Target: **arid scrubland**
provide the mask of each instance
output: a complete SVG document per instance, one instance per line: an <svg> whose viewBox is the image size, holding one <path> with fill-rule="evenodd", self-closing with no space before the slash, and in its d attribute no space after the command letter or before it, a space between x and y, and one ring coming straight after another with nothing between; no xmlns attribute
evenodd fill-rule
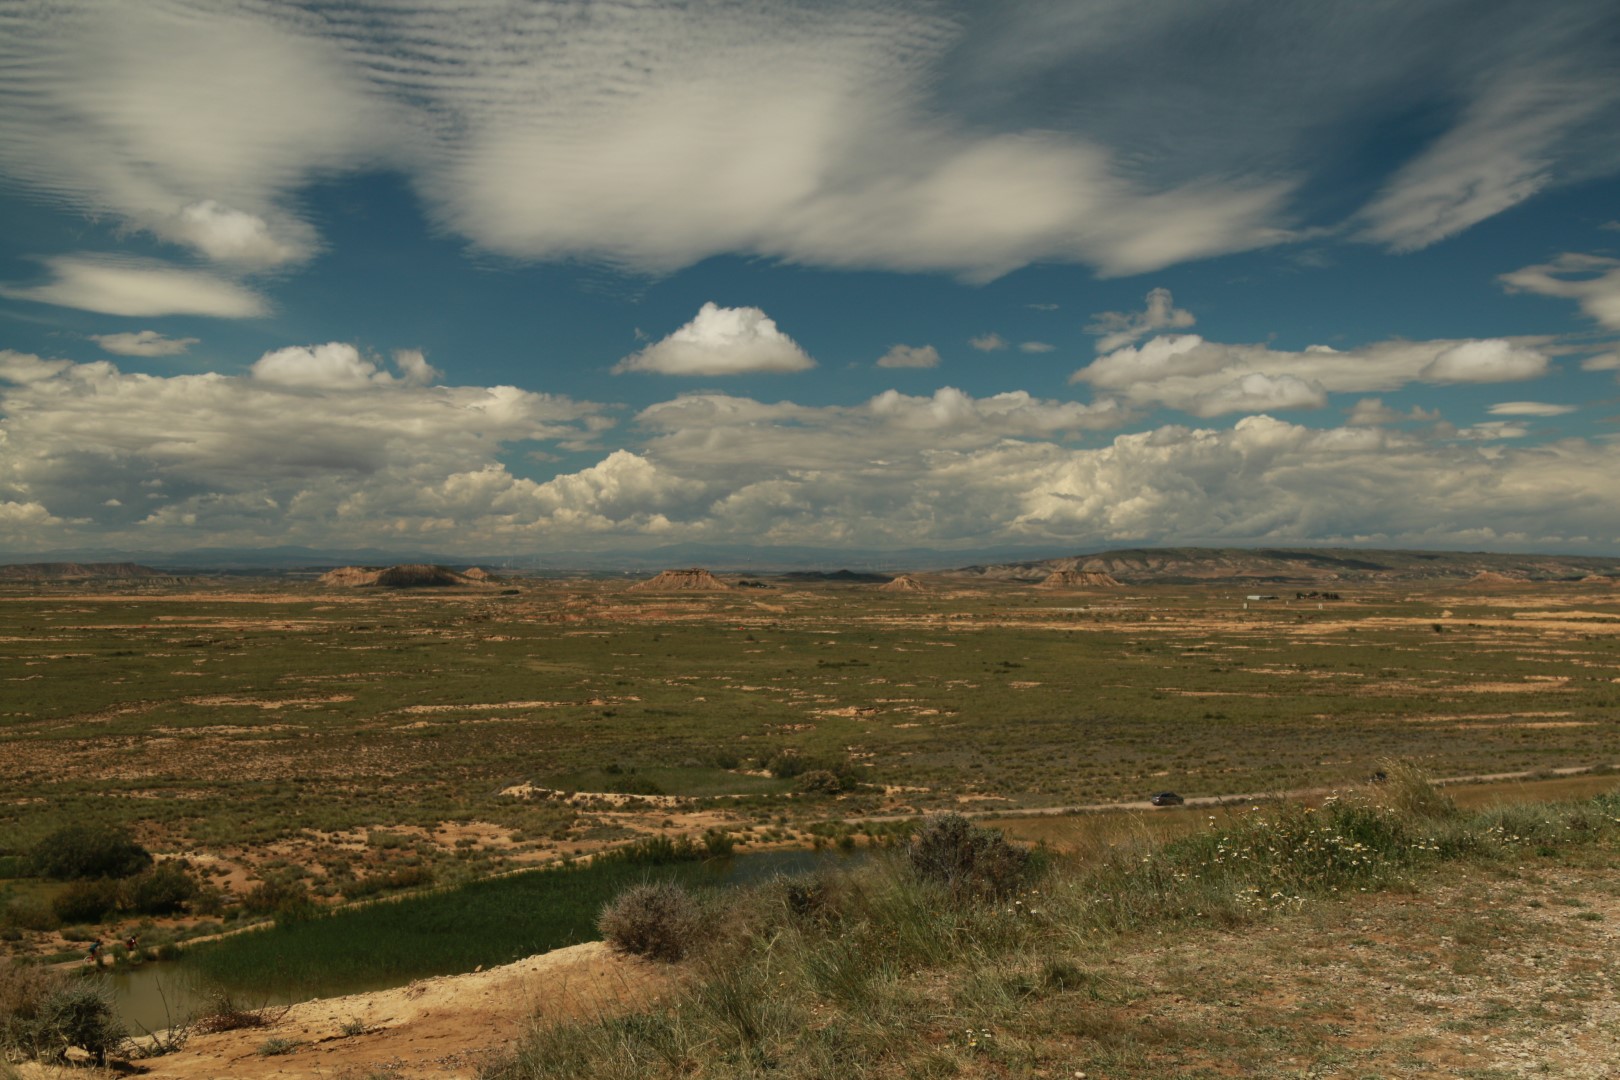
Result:
<svg viewBox="0 0 1620 1080"><path fill-rule="evenodd" d="M386 926L350 905L341 928L324 910L639 844L649 866L687 865L702 855L797 845L880 850L851 875L714 894L695 873L659 870L701 891L674 968L630 967L661 1003L609 996L585 1012L538 995L543 1024L529 1040L458 1059L462 1075L660 1075L1275 1075L1517 1075L1498 1051L1504 1038L1577 1077L1615 1009L1606 961L1580 960L1614 912L1615 810L1604 794L1620 752L1620 598L1608 582L1344 588L1341 598L1251 599L1241 585L1053 590L935 579L916 592L814 583L672 595L627 590L621 582L526 582L513 589L389 592L293 586L16 587L2 597L0 930L15 958L67 961L95 936L137 935L140 948L108 947L114 965L145 961L178 941L276 919L305 959L337 956L330 941L412 938L444 896L464 929L512 923L525 895L493 879L479 894L433 892ZM997 829L1046 845L1014 887L968 888L912 876L901 853L918 817L994 812ZM276 1051L242 1050L242 1033L198 1036L195 1076L207 1075L207 1040L285 1072L386 1063L339 1030L315 1049L305 1031L275 1029ZM107 880L44 865L70 826L156 856ZM443 940L399 979L505 963L522 944ZM583 905L529 949L575 941L600 900L580 879L558 885ZM1117 815L1041 812L1133 804L1164 788L1188 797L1187 808ZM1578 786L1598 800L1560 808L1490 809L1502 796L1564 798ZM248 934L219 963L263 971L271 938ZM1434 790L1396 761L1445 777L1519 775L1509 783ZM590 888L624 888L641 870L607 862ZM1535 1033L1551 1025L1568 1053L1549 1059ZM1230 799L1287 791L1313 794L1296 804Z"/></svg>
<svg viewBox="0 0 1620 1080"><path fill-rule="evenodd" d="M1053 591L1006 583L964 588L945 581L922 593L812 584L691 594L636 593L615 582L529 582L515 592L338 590L286 585L147 588L119 593L84 587L16 587L0 598L0 746L6 759L0 826L14 855L70 822L124 825L158 857L182 857L215 894L209 918L229 920L255 888L302 888L318 903L476 877L501 869L583 854L658 832L728 830L746 843L834 840L852 830L836 822L949 809L996 810L1133 801L1166 786L1192 798L1332 786L1364 778L1386 756L1419 761L1440 777L1620 763L1620 599L1608 583L1357 589L1337 601L1246 601L1241 585ZM17 885L7 897L42 926L45 891ZM47 945L25 925L22 944Z"/></svg>

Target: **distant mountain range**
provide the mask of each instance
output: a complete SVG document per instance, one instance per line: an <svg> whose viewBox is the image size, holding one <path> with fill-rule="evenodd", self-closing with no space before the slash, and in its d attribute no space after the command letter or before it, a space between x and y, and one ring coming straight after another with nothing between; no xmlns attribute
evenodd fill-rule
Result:
<svg viewBox="0 0 1620 1080"><path fill-rule="evenodd" d="M99 563L56 562L29 563L0 565L0 582L30 582L108 580L164 579L173 578L175 574L131 562Z"/></svg>
<svg viewBox="0 0 1620 1080"><path fill-rule="evenodd" d="M1467 579L1482 575L1511 580L1543 581L1572 580L1593 576L1620 581L1620 558L1589 556L1322 548L1209 548L1185 547L1116 550L1047 559L971 566L954 572L956 576L1009 581L1039 581L1055 571L1089 571L1109 574L1122 582L1174 584L1226 581L1284 584Z"/></svg>
<svg viewBox="0 0 1620 1080"><path fill-rule="evenodd" d="M1232 581L1285 584L1369 581L1468 579L1483 574L1533 581L1574 580L1589 576L1620 580L1620 558L1584 555L1323 548L1237 548L1181 547L1119 549L1056 557L1026 548L979 550L977 565L962 566L967 555L922 548L899 551L853 551L804 547L766 548L685 544L634 552L598 551L551 552L528 556L389 552L376 549L322 549L292 546L258 549L201 549L163 554L96 551L51 553L0 567L0 581L121 579L228 574L263 574L312 578L343 565L378 568L407 563L463 568L477 565L496 575L569 576L584 573L606 576L636 576L671 568L699 567L729 575L777 575L804 582L878 583L899 573L934 572L963 580L1040 581L1056 571L1101 572L1126 583L1186 583Z"/></svg>

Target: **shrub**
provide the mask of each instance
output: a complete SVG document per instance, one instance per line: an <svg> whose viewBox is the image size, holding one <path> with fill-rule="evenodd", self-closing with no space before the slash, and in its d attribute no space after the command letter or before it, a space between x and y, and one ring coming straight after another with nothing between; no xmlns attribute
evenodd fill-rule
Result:
<svg viewBox="0 0 1620 1080"><path fill-rule="evenodd" d="M39 1035L39 1021L47 1001L67 986L67 978L59 971L47 967L23 964L9 960L0 965L0 1061L8 1054L30 1057L38 1056L40 1050Z"/></svg>
<svg viewBox="0 0 1620 1080"><path fill-rule="evenodd" d="M598 920L598 928L607 942L621 951L664 961L677 961L684 957L700 935L701 917L699 906L688 890L674 882L649 882L632 886L603 907Z"/></svg>
<svg viewBox="0 0 1620 1080"><path fill-rule="evenodd" d="M35 875L56 880L77 880L101 878L121 878L134 875L151 866L154 861L149 852L135 841L128 831L117 827L95 824L74 824L57 830L39 842L30 853L30 867Z"/></svg>
<svg viewBox="0 0 1620 1080"><path fill-rule="evenodd" d="M170 862L156 867L138 876L128 883L125 891L127 908L142 914L163 915L178 912L198 894L198 885L185 866L179 863Z"/></svg>
<svg viewBox="0 0 1620 1080"><path fill-rule="evenodd" d="M55 897L51 903L53 913L60 922L95 924L117 909L119 902L119 887L117 882L105 879L90 881L75 881Z"/></svg>
<svg viewBox="0 0 1620 1080"><path fill-rule="evenodd" d="M32 897L15 897L10 899L0 911L0 924L21 929L43 932L55 929L60 924L49 905L40 899Z"/></svg>
<svg viewBox="0 0 1620 1080"><path fill-rule="evenodd" d="M295 921L313 916L319 910L306 885L303 881L268 880L261 883L244 896L242 902L244 909L253 914L262 915L274 915L278 921Z"/></svg>
<svg viewBox="0 0 1620 1080"><path fill-rule="evenodd" d="M29 999L8 1007L0 1023L4 1025L4 1038L8 1048L24 1055L52 1062L62 1061L68 1048L79 1048L90 1054L98 1065L104 1065L108 1054L126 1039L127 1032L114 1013L110 996L98 986L83 982L68 982L59 978L54 984L35 982Z"/></svg>
<svg viewBox="0 0 1620 1080"><path fill-rule="evenodd" d="M918 878L944 885L956 900L1000 898L1010 895L1022 885L1028 873L1029 852L1011 843L999 832L975 826L962 814L948 813L927 818L912 839L908 848L909 863Z"/></svg>

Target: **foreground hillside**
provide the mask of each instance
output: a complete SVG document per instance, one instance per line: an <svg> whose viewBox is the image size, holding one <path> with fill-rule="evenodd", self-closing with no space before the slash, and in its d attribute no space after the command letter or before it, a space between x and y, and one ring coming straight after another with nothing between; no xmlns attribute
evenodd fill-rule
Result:
<svg viewBox="0 0 1620 1080"><path fill-rule="evenodd" d="M1038 581L1055 572L1075 571L1107 574L1134 584L1186 584L1227 581L1271 582L1279 584L1409 582L1465 580L1487 574L1494 583L1575 580L1590 576L1620 581L1620 559L1610 557L1462 552L1403 551L1350 548L1177 548L1124 549L1039 560L970 566L958 571L958 575L991 580Z"/></svg>
<svg viewBox="0 0 1620 1080"><path fill-rule="evenodd" d="M961 819L930 819L910 848L876 856L859 870L777 881L708 899L698 919L661 922L656 950L685 953L675 964L637 958L595 942L481 972L261 1012L229 1031L192 1031L173 1052L130 1062L152 1080L215 1077L399 1078L448 1076L494 1080L589 1077L1089 1077L1605 1077L1620 1058L1620 847L1620 792L1562 804L1521 804L1468 813L1409 769L1393 765L1389 782L1332 796L1315 807L1276 803L1215 817L1191 809L1153 817L1174 839L1152 842L1138 817L1072 818L1041 823L1050 846L1031 860ZM30 1063L18 1075L31 1078L56 1074Z"/></svg>

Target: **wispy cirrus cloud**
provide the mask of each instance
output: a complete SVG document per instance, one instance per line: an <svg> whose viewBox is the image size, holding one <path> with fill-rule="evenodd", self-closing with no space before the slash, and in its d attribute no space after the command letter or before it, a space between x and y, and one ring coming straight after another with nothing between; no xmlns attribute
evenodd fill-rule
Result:
<svg viewBox="0 0 1620 1080"><path fill-rule="evenodd" d="M42 260L51 277L47 282L31 285L0 285L0 297L123 316L199 315L220 318L249 318L268 314L269 304L260 293L229 279L204 271L181 268L155 261L80 255L50 257Z"/></svg>
<svg viewBox="0 0 1620 1080"><path fill-rule="evenodd" d="M182 355L200 340L195 338L169 338L154 330L135 331L100 335L90 335L90 339L94 341L106 351L118 355L142 357L146 358Z"/></svg>

